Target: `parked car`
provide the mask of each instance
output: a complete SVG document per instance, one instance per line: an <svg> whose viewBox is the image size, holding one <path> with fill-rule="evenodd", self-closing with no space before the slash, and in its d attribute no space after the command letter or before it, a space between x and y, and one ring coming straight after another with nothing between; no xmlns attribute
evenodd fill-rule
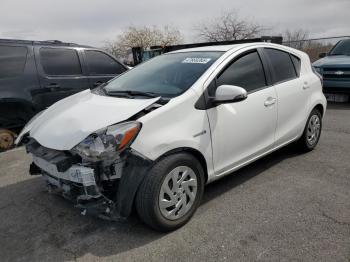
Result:
<svg viewBox="0 0 350 262"><path fill-rule="evenodd" d="M31 175L43 175L51 191L59 192L76 203L82 210L82 214L97 214L106 218L117 219L128 217L134 205L141 219L156 230L167 231L176 229L188 221L200 204L205 185L228 174L294 141L305 151L313 150L319 141L326 104L320 78L313 72L309 58L305 53L284 46L265 43L254 43L223 46L211 46L177 51L158 56L138 66L95 90L87 90L62 100L35 117L22 131L16 142L25 144L33 159L30 169Z"/></svg>
<svg viewBox="0 0 350 262"><path fill-rule="evenodd" d="M57 41L33 41L0 39L0 150L8 148L13 144L15 135L35 113L48 107L57 101L63 98L88 88L93 88L109 80L117 75L126 71L127 67L125 66L109 54L101 50L91 47Z"/></svg>
<svg viewBox="0 0 350 262"><path fill-rule="evenodd" d="M323 88L325 93L334 94L341 94L346 95L346 99L350 93L350 39L345 39L340 41L333 47L329 53L324 53L320 54L320 59L314 62L313 66L317 72L323 76Z"/></svg>

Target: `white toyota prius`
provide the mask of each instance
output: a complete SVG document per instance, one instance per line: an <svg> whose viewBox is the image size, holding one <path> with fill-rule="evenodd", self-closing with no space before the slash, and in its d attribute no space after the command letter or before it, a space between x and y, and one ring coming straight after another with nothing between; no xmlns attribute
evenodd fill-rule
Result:
<svg viewBox="0 0 350 262"><path fill-rule="evenodd" d="M34 117L25 127L17 139L17 144L24 144L33 158L29 174L43 176L50 190L58 193L75 202L84 214L92 214L110 219L126 219L134 207L142 220L154 229L164 231L173 230L185 224L192 216L200 204L205 185L234 171L273 151L293 142L297 142L303 151L315 149L320 137L323 117L327 108L320 77L313 71L308 57L305 53L284 46L266 43L250 43L224 46L213 46L181 50L159 56L138 66L95 89L81 92L60 101Z"/></svg>

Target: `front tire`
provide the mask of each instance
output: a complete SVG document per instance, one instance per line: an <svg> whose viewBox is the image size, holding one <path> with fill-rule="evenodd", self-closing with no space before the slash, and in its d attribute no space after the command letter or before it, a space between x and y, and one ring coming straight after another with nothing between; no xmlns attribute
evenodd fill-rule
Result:
<svg viewBox="0 0 350 262"><path fill-rule="evenodd" d="M308 118L303 134L299 140L298 143L301 150L305 152L308 152L314 149L317 145L321 134L322 126L322 116L319 110L315 109L313 109Z"/></svg>
<svg viewBox="0 0 350 262"><path fill-rule="evenodd" d="M165 232L177 229L187 223L198 207L201 201L204 188L204 174L202 166L196 158L190 154L186 153L173 154L162 159L154 165L146 176L137 193L136 200L136 209L138 214L142 221L156 230Z"/></svg>

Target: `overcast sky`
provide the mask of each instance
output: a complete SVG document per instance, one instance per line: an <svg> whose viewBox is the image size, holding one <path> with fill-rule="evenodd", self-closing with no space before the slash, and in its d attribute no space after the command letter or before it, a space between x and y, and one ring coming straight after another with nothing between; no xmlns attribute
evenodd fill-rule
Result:
<svg viewBox="0 0 350 262"><path fill-rule="evenodd" d="M310 31L312 37L322 37L344 35L350 35L350 0L201 0L145 0L137 1L101 0L26 0L22 1L8 0L0 0L0 38L10 38L44 40L53 39L97 46L102 46L104 41L114 39L119 32L131 25L171 25L177 27L183 34L186 42L196 42L196 37L193 28L199 22L215 17L228 10L238 10L240 17L249 19L271 29L276 35L288 29L302 28Z"/></svg>

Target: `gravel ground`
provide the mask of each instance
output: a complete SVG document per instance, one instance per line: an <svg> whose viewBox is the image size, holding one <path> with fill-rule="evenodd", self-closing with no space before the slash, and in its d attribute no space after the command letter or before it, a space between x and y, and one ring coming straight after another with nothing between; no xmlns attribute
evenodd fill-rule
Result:
<svg viewBox="0 0 350 262"><path fill-rule="evenodd" d="M294 147L289 146L270 155L206 187L203 203L190 222L182 228L172 233L162 234L152 231L141 223L134 214L126 223L113 223L94 218L81 216L72 204L58 196L48 194L41 177L29 177L28 170L30 160L23 149L17 149L0 154L0 261L69 261L73 260L90 261L204 261L350 261L350 105L330 105L325 118L322 136L317 149L310 153L300 155Z"/></svg>

